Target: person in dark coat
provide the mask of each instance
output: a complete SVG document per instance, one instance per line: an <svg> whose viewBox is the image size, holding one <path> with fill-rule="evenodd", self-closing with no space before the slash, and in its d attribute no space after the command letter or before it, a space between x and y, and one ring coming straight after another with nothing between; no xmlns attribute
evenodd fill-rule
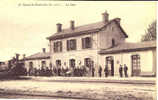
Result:
<svg viewBox="0 0 158 100"><path fill-rule="evenodd" d="M91 61L90 66L91 69L90 69L92 73L92 77L94 77L95 70L94 65L94 61Z"/></svg>
<svg viewBox="0 0 158 100"><path fill-rule="evenodd" d="M108 65L105 65L104 74L105 72L105 77L108 77Z"/></svg>
<svg viewBox="0 0 158 100"><path fill-rule="evenodd" d="M74 76L77 76L77 68L75 66L74 71Z"/></svg>
<svg viewBox="0 0 158 100"><path fill-rule="evenodd" d="M96 68L92 67L92 77L94 77L95 69Z"/></svg>
<svg viewBox="0 0 158 100"><path fill-rule="evenodd" d="M57 75L57 70L55 66L53 69L54 76L55 75Z"/></svg>
<svg viewBox="0 0 158 100"><path fill-rule="evenodd" d="M79 71L79 76L82 76L82 68L80 66Z"/></svg>
<svg viewBox="0 0 158 100"><path fill-rule="evenodd" d="M50 74L49 68L47 66L46 69L45 76L49 76Z"/></svg>
<svg viewBox="0 0 158 100"><path fill-rule="evenodd" d="M58 76L61 76L61 68L59 66L58 71Z"/></svg>
<svg viewBox="0 0 158 100"><path fill-rule="evenodd" d="M101 77L102 73L102 68L103 67L99 66L99 71L98 69L99 77Z"/></svg>
<svg viewBox="0 0 158 100"><path fill-rule="evenodd" d="M124 71L125 77L129 77L128 76L127 70L128 72L128 66L127 68L126 64L124 64Z"/></svg>
<svg viewBox="0 0 158 100"><path fill-rule="evenodd" d="M123 70L122 65L120 65L119 70L120 77L124 76L123 75Z"/></svg>

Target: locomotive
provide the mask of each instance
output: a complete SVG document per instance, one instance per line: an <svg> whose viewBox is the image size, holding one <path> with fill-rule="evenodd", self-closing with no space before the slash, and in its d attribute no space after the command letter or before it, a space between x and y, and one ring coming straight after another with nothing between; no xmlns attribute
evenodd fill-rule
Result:
<svg viewBox="0 0 158 100"><path fill-rule="evenodd" d="M16 58L14 57L10 60L8 61L7 68L4 70L0 71L0 78L14 77L17 76L23 76L27 75L27 72L24 64L24 60L22 59L23 60L19 60L19 54L16 54Z"/></svg>

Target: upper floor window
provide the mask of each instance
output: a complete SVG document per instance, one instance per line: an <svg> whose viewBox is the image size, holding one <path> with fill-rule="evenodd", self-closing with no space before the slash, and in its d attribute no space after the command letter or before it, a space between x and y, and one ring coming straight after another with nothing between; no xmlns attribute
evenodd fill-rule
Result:
<svg viewBox="0 0 158 100"><path fill-rule="evenodd" d="M76 50L76 39L70 39L72 40L67 40L67 48L68 52L70 50Z"/></svg>
<svg viewBox="0 0 158 100"><path fill-rule="evenodd" d="M115 46L115 41L116 40L112 39L112 46Z"/></svg>
<svg viewBox="0 0 158 100"><path fill-rule="evenodd" d="M85 37L87 38L82 38L82 48L84 49L88 48L92 48L92 41L91 37Z"/></svg>
<svg viewBox="0 0 158 100"><path fill-rule="evenodd" d="M62 50L62 41L56 41L58 42L54 42L54 52L61 52Z"/></svg>

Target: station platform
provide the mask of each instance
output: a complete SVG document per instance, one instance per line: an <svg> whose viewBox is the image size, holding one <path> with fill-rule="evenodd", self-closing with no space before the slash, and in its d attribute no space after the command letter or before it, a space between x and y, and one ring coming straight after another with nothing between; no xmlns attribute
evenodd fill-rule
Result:
<svg viewBox="0 0 158 100"><path fill-rule="evenodd" d="M49 77L33 76L25 76L25 78L31 78L33 80L40 81L59 82L88 82L103 83L113 83L128 84L151 84L155 85L156 83L157 78L155 77L125 77L127 78L123 77L122 78L120 77L59 77L55 76L55 77L53 76Z"/></svg>

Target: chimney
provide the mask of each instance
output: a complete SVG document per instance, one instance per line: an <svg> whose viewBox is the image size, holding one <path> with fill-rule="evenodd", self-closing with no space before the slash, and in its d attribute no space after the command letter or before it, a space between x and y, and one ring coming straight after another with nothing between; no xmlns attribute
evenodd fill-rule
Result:
<svg viewBox="0 0 158 100"><path fill-rule="evenodd" d="M119 18L114 19L120 24L121 19Z"/></svg>
<svg viewBox="0 0 158 100"><path fill-rule="evenodd" d="M102 12L103 22L106 23L109 21L109 15L106 10L103 14Z"/></svg>
<svg viewBox="0 0 158 100"><path fill-rule="evenodd" d="M43 53L46 53L46 49L44 48L42 48Z"/></svg>
<svg viewBox="0 0 158 100"><path fill-rule="evenodd" d="M70 22L70 26L71 30L74 30L75 28L75 24L74 26L75 23L72 19Z"/></svg>
<svg viewBox="0 0 158 100"><path fill-rule="evenodd" d="M62 30L62 24L59 23L55 25L57 25L57 32L61 32Z"/></svg>

